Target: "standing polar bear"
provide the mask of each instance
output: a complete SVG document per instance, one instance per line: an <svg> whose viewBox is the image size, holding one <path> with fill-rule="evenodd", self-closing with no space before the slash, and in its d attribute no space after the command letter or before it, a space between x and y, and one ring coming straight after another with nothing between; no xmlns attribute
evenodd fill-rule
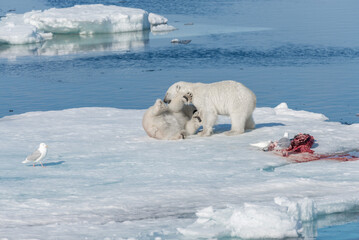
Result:
<svg viewBox="0 0 359 240"><path fill-rule="evenodd" d="M202 120L203 131L198 134L204 136L210 136L213 132L213 127L217 120L217 115L229 115L231 119L231 130L225 134L229 135L240 134L247 129L253 129L255 125L252 114L256 106L256 98L255 94L241 83L228 80L230 81L223 81L207 84L202 83L178 82L173 84L168 90L163 101L168 103L175 99L177 95L182 95L188 92L192 94L192 102L199 112Z"/></svg>
<svg viewBox="0 0 359 240"><path fill-rule="evenodd" d="M157 99L154 105L147 110L144 114L142 124L144 129L149 136L157 139L168 140L172 140L183 139L190 135L193 135L201 125L201 120L198 112L194 106L188 104L191 100L192 95L188 94L183 95L178 95L167 105L161 99Z"/></svg>

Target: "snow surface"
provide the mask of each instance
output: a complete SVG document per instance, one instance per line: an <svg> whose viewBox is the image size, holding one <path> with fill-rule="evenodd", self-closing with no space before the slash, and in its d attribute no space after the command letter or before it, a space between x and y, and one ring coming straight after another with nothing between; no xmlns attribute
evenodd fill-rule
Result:
<svg viewBox="0 0 359 240"><path fill-rule="evenodd" d="M232 237L257 238L311 237L316 235L317 228L349 221L348 214L359 211L359 162L318 161L303 163L290 163L287 159L271 153L261 151L249 144L258 142L279 139L287 131L291 137L300 132L309 133L315 137L316 142L314 150L318 153L330 153L350 151L357 154L359 146L359 124L345 125L335 122L328 122L323 114L288 109L285 103L275 108L257 108L253 114L258 128L241 135L229 137L221 133L230 128L228 117L220 118L214 136L203 138L195 136L189 139L176 141L161 141L149 138L142 128L141 121L145 110L126 110L110 108L82 108L59 111L33 112L0 118L1 144L0 169L1 173L0 198L0 237L12 239L102 239L106 238L164 239ZM22 164L23 158L41 142L46 142L49 146L45 168ZM338 213L345 213L345 219Z"/></svg>
<svg viewBox="0 0 359 240"><path fill-rule="evenodd" d="M22 14L18 14L8 13L0 22L0 43L15 44L23 44L40 42L52 37L52 34L76 34L87 35L103 33L113 33L128 32L148 30L152 27L154 31L170 31L175 29L174 27L167 25L168 20L164 17L156 14L146 12L145 10L140 9L115 6L108 6L100 4L94 4L90 5L78 5L68 8L53 8L42 11L41 10L33 11Z"/></svg>

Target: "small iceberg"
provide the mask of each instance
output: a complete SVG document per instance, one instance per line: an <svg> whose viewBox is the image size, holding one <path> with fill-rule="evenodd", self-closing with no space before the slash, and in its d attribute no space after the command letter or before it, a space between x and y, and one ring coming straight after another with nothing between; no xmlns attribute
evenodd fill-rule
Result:
<svg viewBox="0 0 359 240"><path fill-rule="evenodd" d="M75 34L86 35L110 33L116 33L140 31L155 29L153 31L170 31L175 29L174 27L167 25L168 19L162 16L145 11L141 9L122 7L110 5L108 6L100 4L94 4L90 5L78 5L68 8L52 8L44 11L38 10L20 14L9 13L0 20L0 43L11 44L24 44L40 42L52 38L53 34Z"/></svg>
<svg viewBox="0 0 359 240"><path fill-rule="evenodd" d="M190 40L185 40L173 39L172 38L171 43L178 44L188 44L192 41Z"/></svg>

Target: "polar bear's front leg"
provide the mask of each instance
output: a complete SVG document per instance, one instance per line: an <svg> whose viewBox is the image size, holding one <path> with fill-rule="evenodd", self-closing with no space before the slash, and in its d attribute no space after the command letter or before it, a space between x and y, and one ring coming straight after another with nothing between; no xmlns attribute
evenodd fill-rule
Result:
<svg viewBox="0 0 359 240"><path fill-rule="evenodd" d="M186 124L185 128L188 135L192 135L196 133L197 129L202 125L202 121L200 115L198 111L196 111L193 115L191 119Z"/></svg>
<svg viewBox="0 0 359 240"><path fill-rule="evenodd" d="M183 108L186 103L190 103L192 100L192 94L190 93L184 94L178 93L168 105L169 109L173 112L175 112L177 113L183 110Z"/></svg>
<svg viewBox="0 0 359 240"><path fill-rule="evenodd" d="M157 116L167 111L168 111L168 107L161 99L157 99L153 107L152 115L155 116Z"/></svg>
<svg viewBox="0 0 359 240"><path fill-rule="evenodd" d="M203 127L203 131L198 133L201 136L211 136L209 135L213 134L213 127L215 124L217 120L217 115L215 112L207 111L208 112L203 112L202 115L203 116L202 121ZM199 111L201 111L200 109Z"/></svg>

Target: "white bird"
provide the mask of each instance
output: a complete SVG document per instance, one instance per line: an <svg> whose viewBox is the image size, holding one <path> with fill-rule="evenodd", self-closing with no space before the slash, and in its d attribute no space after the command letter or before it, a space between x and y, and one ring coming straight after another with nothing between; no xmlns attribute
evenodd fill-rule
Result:
<svg viewBox="0 0 359 240"><path fill-rule="evenodd" d="M276 148L277 149L286 149L290 146L291 142L289 138L289 136L288 132L285 132L283 137L277 141Z"/></svg>
<svg viewBox="0 0 359 240"><path fill-rule="evenodd" d="M44 167L41 161L46 157L47 151L48 146L44 143L41 143L38 148L38 149L28 156L27 157L22 163L26 163L33 162L33 166L35 167L35 162L40 162L41 166Z"/></svg>

